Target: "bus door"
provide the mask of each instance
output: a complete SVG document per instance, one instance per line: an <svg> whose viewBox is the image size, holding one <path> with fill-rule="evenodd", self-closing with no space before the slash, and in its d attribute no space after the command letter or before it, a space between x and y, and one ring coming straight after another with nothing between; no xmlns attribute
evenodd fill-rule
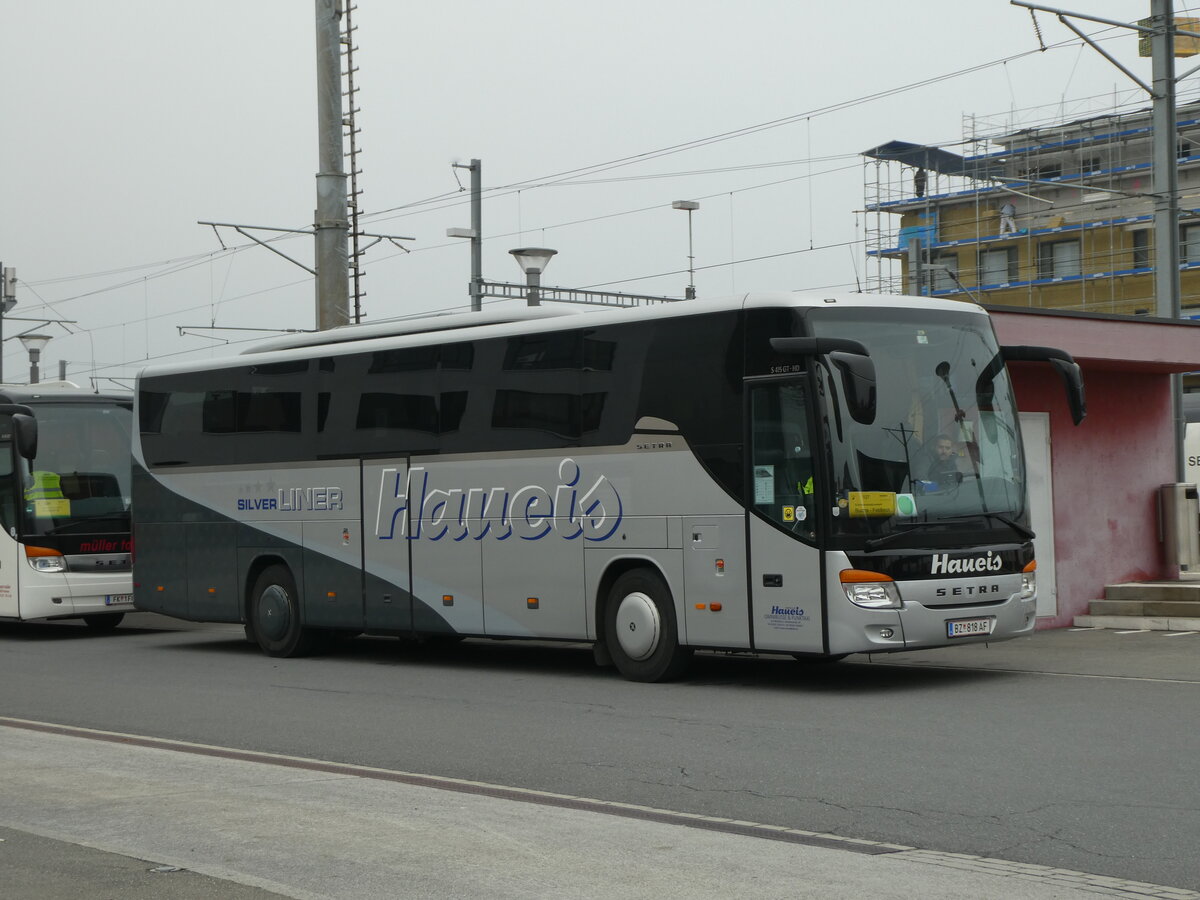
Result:
<svg viewBox="0 0 1200 900"><path fill-rule="evenodd" d="M405 457L386 460L362 460L362 513L364 588L364 628L369 631L410 632L413 628L412 600L411 522L407 505L410 479L409 460Z"/></svg>
<svg viewBox="0 0 1200 900"><path fill-rule="evenodd" d="M16 465L14 445L6 440L0 440L0 532L0 588L0 617L18 617L20 613L18 602L18 586L21 568L25 563L22 545L14 538L18 512L17 500L20 486L20 467Z"/></svg>
<svg viewBox="0 0 1200 900"><path fill-rule="evenodd" d="M755 649L807 653L824 652L824 610L820 552L817 548L817 530L821 521L815 498L827 495L818 485L817 443L807 380L803 377L754 379L747 382L746 406L749 431L749 483L746 488L750 561L751 619Z"/></svg>
<svg viewBox="0 0 1200 900"><path fill-rule="evenodd" d="M482 550L480 542L465 535L459 521L460 511L447 492L436 490L428 462L409 458L363 462L365 605L365 626L368 630L413 631L425 634L483 634Z"/></svg>

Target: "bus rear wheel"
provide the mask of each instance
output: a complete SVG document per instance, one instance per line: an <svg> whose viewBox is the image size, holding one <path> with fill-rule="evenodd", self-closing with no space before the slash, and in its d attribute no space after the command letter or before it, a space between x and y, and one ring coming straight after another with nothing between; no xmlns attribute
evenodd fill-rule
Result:
<svg viewBox="0 0 1200 900"><path fill-rule="evenodd" d="M273 657L293 657L306 655L314 648L315 633L302 626L298 595L292 573L283 565L271 565L260 574L252 590L250 600L248 630L265 653Z"/></svg>
<svg viewBox="0 0 1200 900"><path fill-rule="evenodd" d="M669 590L659 574L645 567L626 572L618 577L609 594L605 612L605 639L607 648L619 672L630 681L653 682L672 679L682 674L691 658L690 648L680 646L673 601Z"/></svg>
<svg viewBox="0 0 1200 900"><path fill-rule="evenodd" d="M83 616L83 621L90 630L98 632L106 632L114 630L124 618L125 613L116 613L112 614L96 614Z"/></svg>

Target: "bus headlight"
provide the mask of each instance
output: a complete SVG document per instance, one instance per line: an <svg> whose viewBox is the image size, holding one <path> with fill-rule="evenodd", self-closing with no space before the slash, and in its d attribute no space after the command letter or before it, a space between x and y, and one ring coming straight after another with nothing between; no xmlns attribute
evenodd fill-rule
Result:
<svg viewBox="0 0 1200 900"><path fill-rule="evenodd" d="M1032 598L1036 595L1036 561L1032 561L1022 570L1022 576L1020 596L1021 600L1028 600Z"/></svg>
<svg viewBox="0 0 1200 900"><path fill-rule="evenodd" d="M899 589L891 577L875 572L853 569L841 570L839 577L844 591L849 601L863 608L901 608L901 599Z"/></svg>
<svg viewBox="0 0 1200 900"><path fill-rule="evenodd" d="M28 564L36 571L50 573L67 571L67 564L65 556L61 552L49 548L26 545L25 550Z"/></svg>

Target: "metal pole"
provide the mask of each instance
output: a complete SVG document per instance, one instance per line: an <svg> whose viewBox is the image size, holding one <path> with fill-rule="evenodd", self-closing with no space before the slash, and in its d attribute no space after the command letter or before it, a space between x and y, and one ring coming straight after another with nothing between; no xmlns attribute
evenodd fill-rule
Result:
<svg viewBox="0 0 1200 900"><path fill-rule="evenodd" d="M482 273L481 189L481 160L473 158L470 163L471 179L471 268L472 272L470 290L472 311L480 311L482 307L483 278Z"/></svg>
<svg viewBox="0 0 1200 900"><path fill-rule="evenodd" d="M30 366L30 385L39 383L39 372L38 363L40 355L40 351L36 350L29 350Z"/></svg>
<svg viewBox="0 0 1200 900"><path fill-rule="evenodd" d="M1155 282L1156 312L1158 316L1178 321L1181 312L1180 255L1176 105L1173 0L1151 0L1153 32L1151 39L1153 86L1152 122L1153 126L1153 188L1155 196L1154 226L1155 242ZM1182 375L1172 374L1171 379L1171 408L1174 432L1176 482L1184 482L1187 472L1183 447L1186 427L1182 405Z"/></svg>
<svg viewBox="0 0 1200 900"><path fill-rule="evenodd" d="M531 270L527 271L527 306L540 306L540 301L539 291L540 285L540 272Z"/></svg>
<svg viewBox="0 0 1200 900"><path fill-rule="evenodd" d="M920 238L913 236L908 239L908 293L913 296L920 296L924 294L923 286L922 243Z"/></svg>
<svg viewBox="0 0 1200 900"><path fill-rule="evenodd" d="M346 175L343 166L343 121L340 56L342 0L315 0L316 20L319 168L317 175L317 208L315 212L316 312L316 328L322 330L346 324L349 320L348 273L348 237Z"/></svg>
<svg viewBox="0 0 1200 900"><path fill-rule="evenodd" d="M1154 31L1152 38L1153 100L1152 113L1153 135L1153 189L1155 196L1154 224L1156 265L1155 272L1156 314L1162 317L1178 319L1180 311L1179 238L1178 230L1179 218L1177 163L1177 137L1174 74L1174 46L1172 0L1152 0Z"/></svg>
<svg viewBox="0 0 1200 900"><path fill-rule="evenodd" d="M685 294L686 299L690 300L694 300L696 296L694 281L693 229L692 228L692 216L694 210L688 209L689 256L689 285Z"/></svg>

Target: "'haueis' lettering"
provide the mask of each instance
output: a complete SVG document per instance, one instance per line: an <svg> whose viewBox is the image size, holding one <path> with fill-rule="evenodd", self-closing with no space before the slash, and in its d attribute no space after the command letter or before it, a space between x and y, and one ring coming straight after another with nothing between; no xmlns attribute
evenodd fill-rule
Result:
<svg viewBox="0 0 1200 900"><path fill-rule="evenodd" d="M949 553L933 554L931 564L931 574L939 574L954 575L1000 571L1003 567L1003 561L1001 556L989 550L986 555L974 557L951 558Z"/></svg>
<svg viewBox="0 0 1200 900"><path fill-rule="evenodd" d="M406 477L399 468L382 469L375 536L385 541L394 538L461 541L467 538L505 540L515 536L524 540L540 540L553 533L568 540L604 541L619 527L623 514L622 501L613 484L602 474L586 489L581 486L581 467L569 457L559 464L558 483L551 488L533 483L512 491L505 487L479 488L434 487L430 473L423 467L408 468Z"/></svg>

